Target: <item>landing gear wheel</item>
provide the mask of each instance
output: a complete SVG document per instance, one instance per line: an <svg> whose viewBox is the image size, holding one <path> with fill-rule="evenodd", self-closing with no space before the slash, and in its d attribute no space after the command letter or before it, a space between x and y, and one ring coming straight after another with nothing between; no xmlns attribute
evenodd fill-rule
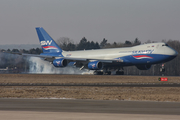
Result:
<svg viewBox="0 0 180 120"><path fill-rule="evenodd" d="M116 71L116 75L124 75L124 71Z"/></svg>
<svg viewBox="0 0 180 120"><path fill-rule="evenodd" d="M103 75L103 72L99 71L96 71L95 70L94 75Z"/></svg>
<svg viewBox="0 0 180 120"><path fill-rule="evenodd" d="M103 74L107 75L111 75L111 71L107 71Z"/></svg>

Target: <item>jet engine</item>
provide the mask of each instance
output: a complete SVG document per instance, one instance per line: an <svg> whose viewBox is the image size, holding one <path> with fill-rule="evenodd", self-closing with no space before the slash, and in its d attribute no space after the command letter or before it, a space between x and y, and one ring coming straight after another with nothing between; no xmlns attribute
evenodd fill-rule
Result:
<svg viewBox="0 0 180 120"><path fill-rule="evenodd" d="M67 60L62 58L63 59L56 59L52 62L55 67L66 67L67 65Z"/></svg>
<svg viewBox="0 0 180 120"><path fill-rule="evenodd" d="M136 67L140 70L147 70L151 68L151 65L149 64L147 65L137 65Z"/></svg>
<svg viewBox="0 0 180 120"><path fill-rule="evenodd" d="M94 62L89 62L88 64L88 68L91 70L100 70L101 69L103 65L102 66L102 62L96 61L92 61Z"/></svg>

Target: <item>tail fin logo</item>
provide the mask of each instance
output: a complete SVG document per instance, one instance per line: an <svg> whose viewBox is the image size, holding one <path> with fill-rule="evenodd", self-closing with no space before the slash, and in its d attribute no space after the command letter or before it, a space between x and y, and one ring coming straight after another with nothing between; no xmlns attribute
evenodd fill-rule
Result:
<svg viewBox="0 0 180 120"><path fill-rule="evenodd" d="M46 41L42 41L40 42L41 46L47 45L51 45L52 41L53 40L49 41L50 40Z"/></svg>
<svg viewBox="0 0 180 120"><path fill-rule="evenodd" d="M42 27L37 27L36 30L39 40L41 46L43 51L43 53L60 53L61 55L62 50L58 45L51 37Z"/></svg>

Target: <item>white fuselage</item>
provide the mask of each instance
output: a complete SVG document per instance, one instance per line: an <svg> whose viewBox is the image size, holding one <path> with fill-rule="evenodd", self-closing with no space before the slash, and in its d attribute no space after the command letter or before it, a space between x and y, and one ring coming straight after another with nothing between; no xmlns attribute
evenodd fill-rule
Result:
<svg viewBox="0 0 180 120"><path fill-rule="evenodd" d="M132 47L118 48L104 49L90 50L72 51L66 51L62 52L62 55L65 57L78 58L95 59L105 59L103 60L115 59L121 57L132 55L145 54L149 55L150 54L168 55L175 55L178 53L175 50L168 46L165 46L165 43L151 43L147 44L144 44Z"/></svg>

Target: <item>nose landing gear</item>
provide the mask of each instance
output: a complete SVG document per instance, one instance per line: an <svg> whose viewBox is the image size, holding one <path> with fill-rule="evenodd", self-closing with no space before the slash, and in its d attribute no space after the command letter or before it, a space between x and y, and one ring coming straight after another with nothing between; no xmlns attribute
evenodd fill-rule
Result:
<svg viewBox="0 0 180 120"><path fill-rule="evenodd" d="M161 74L162 72L162 76L164 76L165 68L165 67L163 63L160 69Z"/></svg>

